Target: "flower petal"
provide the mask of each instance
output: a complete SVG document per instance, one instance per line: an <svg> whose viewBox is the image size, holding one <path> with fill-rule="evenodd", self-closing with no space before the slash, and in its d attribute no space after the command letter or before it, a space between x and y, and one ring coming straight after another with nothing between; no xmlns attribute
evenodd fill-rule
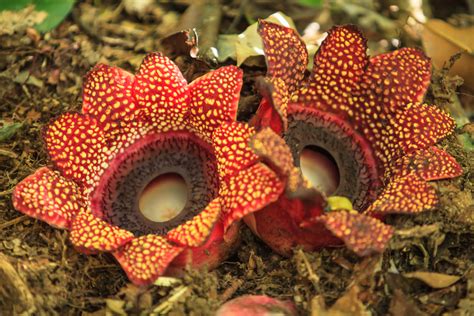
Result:
<svg viewBox="0 0 474 316"><path fill-rule="evenodd" d="M262 158L264 162L271 166L281 177L288 177L294 167L293 157L290 149L283 138L278 135L270 128L265 128L253 136L252 136L249 144L256 154Z"/></svg>
<svg viewBox="0 0 474 316"><path fill-rule="evenodd" d="M390 109L394 110L401 106L405 106L405 104L421 102L428 87L430 82L431 72L431 63L429 58L420 50L413 48L402 48L386 54L381 54L371 58L360 89L367 95L375 95L378 104L381 104L383 109Z"/></svg>
<svg viewBox="0 0 474 316"><path fill-rule="evenodd" d="M452 156L446 152L436 147L433 146L428 148L419 150L403 156L394 163L387 172L385 176L387 178L402 177L412 173L416 174L426 181L437 180L457 177L461 175L463 172L462 168Z"/></svg>
<svg viewBox="0 0 474 316"><path fill-rule="evenodd" d="M242 169L252 165L259 160L259 158L248 145L251 136L255 134L255 129L244 123L238 122L226 122L215 130L212 136L212 140L218 165L219 176L221 180L225 179L241 171Z"/></svg>
<svg viewBox="0 0 474 316"><path fill-rule="evenodd" d="M284 184L272 170L262 163L259 163L243 170L238 174L230 178L221 191L220 195L223 200L225 218L224 224L225 230L234 222L248 214L259 210L269 204L276 201L284 188Z"/></svg>
<svg viewBox="0 0 474 316"><path fill-rule="evenodd" d="M238 67L232 66L222 67L194 80L189 86L190 94L190 111L189 122L197 132L210 139L213 131L224 122L234 121L236 117L238 104L242 82L243 73Z"/></svg>
<svg viewBox="0 0 474 316"><path fill-rule="evenodd" d="M277 77L271 78L260 78L257 82L258 90L263 97L255 115L250 122L252 126L259 130L267 126L273 129L277 134L281 134L288 129L287 110L290 95L286 85L282 79Z"/></svg>
<svg viewBox="0 0 474 316"><path fill-rule="evenodd" d="M216 198L208 204L206 208L192 219L182 224L168 232L167 239L181 246L188 247L197 247L203 244L209 236L212 230L214 225L218 219L221 212L221 198Z"/></svg>
<svg viewBox="0 0 474 316"><path fill-rule="evenodd" d="M176 256L182 252L184 248L172 246L162 236L150 235L141 236L130 241L130 242L113 254L121 265L128 277L134 284L141 285L147 285L151 283L164 273L166 269Z"/></svg>
<svg viewBox="0 0 474 316"><path fill-rule="evenodd" d="M298 87L302 80L308 63L308 55L305 44L294 29L289 28L266 21L259 20L258 31L262 39L264 48L267 65L267 76L281 78L286 85L290 94Z"/></svg>
<svg viewBox="0 0 474 316"><path fill-rule="evenodd" d="M342 211L332 211L318 218L317 220L324 223L327 229L329 229L334 235L343 240L347 247L348 248L360 256L366 256L375 253L382 253L387 245L390 239L393 234L394 230L391 226L386 225L377 219L357 213L353 213L340 210Z"/></svg>
<svg viewBox="0 0 474 316"><path fill-rule="evenodd" d="M184 117L188 110L188 93L187 82L176 65L168 58L159 53L151 53L146 56L141 65L135 77L134 92L137 104L143 111L141 118L152 122L158 126L166 123L179 125L183 123Z"/></svg>
<svg viewBox="0 0 474 316"><path fill-rule="evenodd" d="M89 114L97 119L97 123L102 129L105 132L118 127L118 121L126 119L132 120L137 109L134 103L133 89L133 85L135 78L133 74L127 72L121 68L108 66L103 64L97 64L86 76L83 88L83 101L82 110L84 114Z"/></svg>
<svg viewBox="0 0 474 316"><path fill-rule="evenodd" d="M71 227L70 239L73 245L80 250L87 253L101 251L113 251L124 245L126 243L134 238L133 234L128 231L112 225L93 215L89 208L83 208L78 214L74 220Z"/></svg>
<svg viewBox="0 0 474 316"><path fill-rule="evenodd" d="M438 110L430 110L427 106L407 105L411 102L416 103L421 101L429 83L431 66L430 61L421 51L411 48L404 48L388 54L379 55L371 59L358 90L354 92L350 100L351 106L348 112L358 129L373 146L376 155L386 170L391 161L400 157L404 149L414 143L423 143L425 148L435 143L426 143L425 135L435 134L440 135L436 131L436 124L430 125L429 132L425 131L427 121L421 120L417 122L421 128L412 130L403 120L411 115L424 116L421 112L428 109L428 116L437 119L441 118ZM409 119L410 123L415 123L418 118ZM408 126L409 131L402 130ZM432 135L428 137L429 139L433 139ZM415 150L415 146L409 149Z"/></svg>
<svg viewBox="0 0 474 316"><path fill-rule="evenodd" d="M424 104L408 104L403 112L396 113L391 119L391 124L403 149L407 154L416 150L426 148L436 143L441 139L452 133L455 127L454 119L437 107Z"/></svg>
<svg viewBox="0 0 474 316"><path fill-rule="evenodd" d="M46 222L51 225L60 228L69 228L72 220L80 208L82 201L82 196L76 183L63 177L57 172L46 167L42 167L19 183L15 188L12 195L14 208L27 215Z"/></svg>
<svg viewBox="0 0 474 316"><path fill-rule="evenodd" d="M398 177L394 179L388 184L377 198L369 207L365 212L368 213L417 213L431 209L435 207L438 201L435 189L424 181L414 174L410 174L403 177Z"/></svg>
<svg viewBox="0 0 474 316"><path fill-rule="evenodd" d="M310 103L312 106L322 110L332 110L333 113L345 115L348 111L351 104L349 99L361 78L368 62L368 58L366 54L367 47L366 42L361 33L354 25L333 27L317 52L314 59L314 66L308 84L302 87L298 92L298 102L305 103Z"/></svg>
<svg viewBox="0 0 474 316"><path fill-rule="evenodd" d="M105 146L105 141L103 133L97 123L96 119L87 115L83 115L76 113L64 113L54 121L47 126L44 135L47 150L51 159L64 176L79 183L86 184L90 184L95 172L102 169L99 159L101 152Z"/></svg>

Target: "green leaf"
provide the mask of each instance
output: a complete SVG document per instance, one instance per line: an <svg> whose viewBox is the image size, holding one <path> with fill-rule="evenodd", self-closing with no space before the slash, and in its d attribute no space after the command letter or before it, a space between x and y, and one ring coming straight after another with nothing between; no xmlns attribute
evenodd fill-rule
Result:
<svg viewBox="0 0 474 316"><path fill-rule="evenodd" d="M72 10L75 0L32 0L35 5L35 11L44 11L48 13L48 15L44 21L36 26L36 29L41 32L46 32L52 29L62 22L71 10Z"/></svg>
<svg viewBox="0 0 474 316"><path fill-rule="evenodd" d="M74 4L75 0L14 0L16 1L8 0L0 0L0 11L7 10L19 10L31 5L35 5L35 11L43 11L47 13L47 16L45 20L35 26L37 30L41 32L45 32L49 31L55 27L64 20L64 19L72 9Z"/></svg>
<svg viewBox="0 0 474 316"><path fill-rule="evenodd" d="M8 140L16 134L19 129L23 126L23 123L12 123L10 124L6 124L2 127L0 127L0 142L2 142Z"/></svg>
<svg viewBox="0 0 474 316"><path fill-rule="evenodd" d="M0 0L0 11L14 11L22 9L31 4L32 4L33 1L31 0L18 0L14 1L10 0Z"/></svg>
<svg viewBox="0 0 474 316"><path fill-rule="evenodd" d="M298 3L305 6L317 8L315 7L321 7L322 3L322 0L298 0Z"/></svg>

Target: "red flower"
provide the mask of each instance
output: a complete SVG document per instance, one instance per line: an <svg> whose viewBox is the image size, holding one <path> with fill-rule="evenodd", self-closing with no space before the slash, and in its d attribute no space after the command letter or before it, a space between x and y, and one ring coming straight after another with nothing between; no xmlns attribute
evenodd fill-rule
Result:
<svg viewBox="0 0 474 316"><path fill-rule="evenodd" d="M254 316L289 315L287 316L298 315L294 304L288 301L283 301L264 295L244 295L231 300L222 305L216 312L216 316Z"/></svg>
<svg viewBox="0 0 474 316"><path fill-rule="evenodd" d="M70 230L70 240L75 247L84 253L111 252L121 264L131 281L137 284L149 284L167 270L180 268L187 264L197 267L205 265L213 267L226 257L238 234L238 228L232 224L246 214L260 208L277 199L283 188L276 175L262 163L249 147L239 142L255 132L252 128L235 120L243 73L235 66L223 67L197 79L188 85L177 67L168 58L156 53L147 55L136 76L116 67L98 65L88 75L84 84L82 113L65 113L48 125L43 136L54 168L43 167L17 185L13 195L13 203L17 210L57 227ZM236 149L230 155L229 148Z"/></svg>
<svg viewBox="0 0 474 316"><path fill-rule="evenodd" d="M247 217L246 221L254 232L276 251L288 255L293 246L300 245L309 250L339 243L339 237L353 250L361 255L382 251L393 232L392 228L375 219L389 213L415 213L434 208L437 202L435 190L427 181L459 176L463 171L453 157L434 145L454 130L454 119L436 107L420 103L429 84L430 76L430 61L423 53L415 49L407 48L369 58L366 54L366 41L354 26L340 26L332 28L316 54L312 73L305 78L308 55L304 44L294 30L261 20L258 30L263 40L268 69L267 77L259 84L264 98L252 122L260 132L262 140L255 152L265 158L286 185L286 191L277 202ZM324 195L345 196L352 201L355 212L333 210L329 211ZM295 172L289 172L294 165L301 168L303 173L320 192L308 193L309 184L294 176ZM285 150L282 143L279 151L271 150L283 139L290 148ZM262 147L268 149L262 155ZM275 133L283 137L278 140Z"/></svg>

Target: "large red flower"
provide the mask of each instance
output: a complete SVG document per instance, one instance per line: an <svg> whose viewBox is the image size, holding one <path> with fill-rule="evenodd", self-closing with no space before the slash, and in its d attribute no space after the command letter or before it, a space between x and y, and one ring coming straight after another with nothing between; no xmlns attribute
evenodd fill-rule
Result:
<svg viewBox="0 0 474 316"><path fill-rule="evenodd" d="M82 113L65 113L48 125L44 134L45 144L54 167L43 167L17 185L13 195L14 206L17 210L57 227L70 230L70 240L77 249L86 253L111 252L121 264L131 281L137 284L148 284L167 271L188 265L214 267L225 257L236 240L238 229L233 223L246 214L260 208L277 199L283 188L275 173L263 164L247 145L239 142L255 132L252 128L235 120L242 80L242 71L234 66L222 67L199 78L188 85L176 65L162 54L154 53L146 57L136 75L114 67L99 64L88 75L84 84Z"/></svg>
<svg viewBox="0 0 474 316"><path fill-rule="evenodd" d="M369 58L366 54L366 41L354 26L337 26L330 30L315 57L313 71L305 77L308 55L304 43L294 30L261 20L258 30L263 40L268 70L267 77L259 83L263 98L253 122L260 134L261 141L253 144L256 153L265 158L286 184L286 191L277 202L247 217L246 221L255 233L280 254L289 254L293 246L300 245L310 250L338 243L337 237L343 240L349 248L362 255L382 251L393 232L392 228L375 219L389 213L415 213L434 208L437 202L435 190L427 181L459 176L463 171L452 156L435 146L438 141L452 132L455 126L452 118L437 107L420 103L429 85L431 65L429 59L417 49L407 48ZM350 199L356 212L338 211L338 206L327 205L324 195L344 196ZM308 192L308 183L295 181L291 171L293 166L300 167L304 175L318 191ZM280 144L278 151L272 150L277 142L286 142L289 149ZM278 140L277 133L283 137Z"/></svg>

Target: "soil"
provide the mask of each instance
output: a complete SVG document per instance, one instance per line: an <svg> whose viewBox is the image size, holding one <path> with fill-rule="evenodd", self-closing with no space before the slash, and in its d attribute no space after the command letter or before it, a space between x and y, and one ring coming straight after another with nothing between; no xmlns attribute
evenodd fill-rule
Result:
<svg viewBox="0 0 474 316"><path fill-rule="evenodd" d="M244 294L263 294L294 302L302 315L474 315L474 202L472 192L474 185L474 152L472 148L473 125L459 126L455 133L439 145L455 157L466 172L459 178L432 183L440 191L440 203L436 210L415 216L392 216L387 220L398 230L387 250L382 255L360 258L344 248L326 249L310 254L296 248L291 259L278 256L256 238L245 227L242 231L242 243L235 254L212 272L189 270L183 278L167 284L142 288L132 285L112 256L107 254L83 255L72 247L65 232L23 215L14 209L11 202L11 193L15 185L39 167L49 164L41 138L42 128L53 118L64 111L79 111L81 104L81 88L84 75L98 62L112 64L134 72L147 52L167 50L189 80L218 65L210 60L200 61L162 45L159 39L179 30L190 21L182 18L191 1L160 1L137 13L126 6L127 1L79 1L66 20L49 33L41 34L31 27L31 20L20 18L12 13L11 20L0 21L0 29L10 28L12 32L0 32L0 124L11 126L11 132L0 136L0 314L67 315L145 315L150 314L191 315L211 315L225 301ZM280 10L292 17L300 32L312 20L319 21L323 32L332 25L350 22L360 25L368 36L372 53L394 49L398 45L385 39L392 37L394 30L359 22L364 17L326 8L309 9L294 2L242 1L224 1L218 8L221 21L214 33L241 33L251 22ZM449 110L457 104L467 109L472 108L461 95L473 95L468 91L460 92L457 79L448 76L446 71L437 71L426 99ZM266 72L264 66L244 66L244 84L238 119L247 120L259 105L254 85L256 77ZM402 46L421 46L420 40L406 25L406 15L392 12L383 0L368 13L380 12L386 24L394 25ZM190 20L199 8L186 11ZM438 12L443 4L435 3L432 12ZM469 113L463 117L455 117L459 121L469 121ZM209 1L214 7L218 1Z"/></svg>

